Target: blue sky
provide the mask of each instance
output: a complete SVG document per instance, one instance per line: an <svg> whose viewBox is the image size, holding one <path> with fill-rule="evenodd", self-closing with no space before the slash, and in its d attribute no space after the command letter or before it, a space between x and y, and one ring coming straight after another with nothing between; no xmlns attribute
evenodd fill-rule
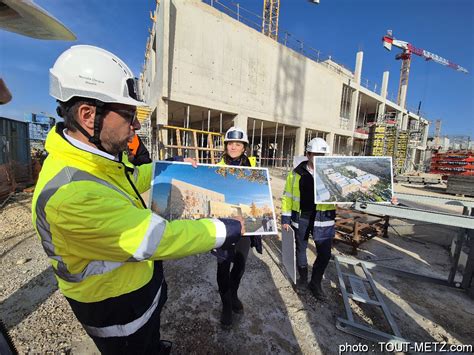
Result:
<svg viewBox="0 0 474 355"><path fill-rule="evenodd" d="M253 201L258 206L266 205L271 206L270 192L268 184L264 184L252 183L242 179L237 179L232 175L228 175L224 177L216 173L216 167L201 166L194 168L188 164L159 163L155 168L155 175L153 185L159 185L159 189L155 188L153 191L153 199L159 201L158 206L166 205L170 187L169 184L172 178L179 180L224 194L226 203L237 204L241 203L250 205ZM232 189L228 188L232 185Z"/></svg>
<svg viewBox="0 0 474 355"><path fill-rule="evenodd" d="M306 0L281 0L280 17L280 34L285 30L300 40L353 70L357 49L364 50L364 64L362 77L380 86L383 70L390 70L389 92L396 94L398 85L400 62L394 59L398 49L388 52L382 47L381 38L388 29L392 29L395 37L439 55L466 68L470 73L466 75L432 62L425 62L421 57L413 56L408 93L408 106L415 107L422 101L422 110L430 120L442 119L442 134L468 134L474 137L474 65L474 0L321 0L319 5L312 5ZM151 23L148 12L154 8L155 0L35 0L39 4L65 24L77 35L78 41L73 44L90 44L103 47L121 57L138 76L143 61L145 43ZM48 71L58 56L74 43L36 40L0 30L0 74L7 83L14 97L11 103L0 107L0 115L15 118L22 118L24 113L33 112L54 113L56 104L48 94ZM240 0L241 6L261 15L263 0Z"/></svg>

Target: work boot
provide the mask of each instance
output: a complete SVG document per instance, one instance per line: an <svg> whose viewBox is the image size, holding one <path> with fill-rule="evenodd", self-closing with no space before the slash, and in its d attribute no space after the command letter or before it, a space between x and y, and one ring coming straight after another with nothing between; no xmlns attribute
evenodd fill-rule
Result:
<svg viewBox="0 0 474 355"><path fill-rule="evenodd" d="M326 296L321 286L321 282L323 277L323 272L314 267L313 266L312 276L311 274L311 279L308 285L308 288L316 299L321 300L325 300Z"/></svg>
<svg viewBox="0 0 474 355"><path fill-rule="evenodd" d="M308 268L306 267L297 267L298 271L299 277L297 281L297 287L300 288L306 287L308 282Z"/></svg>
<svg viewBox="0 0 474 355"><path fill-rule="evenodd" d="M171 353L172 346L172 342L165 340L160 340L159 345L159 349L158 353L160 354L167 355Z"/></svg>
<svg viewBox="0 0 474 355"><path fill-rule="evenodd" d="M239 290L232 287L231 292L232 310L236 313L243 313L244 309L242 302L239 300L237 292Z"/></svg>
<svg viewBox="0 0 474 355"><path fill-rule="evenodd" d="M231 291L229 290L224 293L221 293L222 307L221 319L220 319L222 327L225 329L230 329L232 326L232 298Z"/></svg>
<svg viewBox="0 0 474 355"><path fill-rule="evenodd" d="M326 296L325 293L322 288L320 282L311 282L308 284L308 288L316 299L323 301L326 300Z"/></svg>

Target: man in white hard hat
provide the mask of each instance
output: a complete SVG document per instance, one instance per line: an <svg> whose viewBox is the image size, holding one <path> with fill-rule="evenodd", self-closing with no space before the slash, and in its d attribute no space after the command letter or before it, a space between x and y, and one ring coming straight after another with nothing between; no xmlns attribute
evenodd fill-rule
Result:
<svg viewBox="0 0 474 355"><path fill-rule="evenodd" d="M302 162L288 175L282 200L282 215L281 220L282 226L286 231L291 227L295 232L297 266L299 277L298 286L307 286L317 299L324 299L325 296L321 286L323 275L331 256L332 239L335 235L335 205L329 204L314 204L314 181L313 177L314 171L313 160L314 156L323 156L330 153L330 148L323 138L314 138L306 145L306 156L308 160ZM317 257L313 265L310 283L307 285L308 269L306 252L310 232L317 248Z"/></svg>
<svg viewBox="0 0 474 355"><path fill-rule="evenodd" d="M33 223L53 267L59 287L81 324L103 354L136 354L169 353L171 345L160 340L160 312L167 299L167 286L163 275L162 260L178 258L219 248L233 247L240 238L243 228L240 222L232 219L212 219L167 221L147 208L140 195L149 188L151 181L152 163L134 167L128 162L126 151L137 127L136 108L144 103L138 100L134 77L127 65L114 54L97 47L81 45L71 47L58 58L50 72L50 93L59 103L58 112L64 119L64 124L57 124L48 135L45 146L49 154L44 163L33 197Z"/></svg>

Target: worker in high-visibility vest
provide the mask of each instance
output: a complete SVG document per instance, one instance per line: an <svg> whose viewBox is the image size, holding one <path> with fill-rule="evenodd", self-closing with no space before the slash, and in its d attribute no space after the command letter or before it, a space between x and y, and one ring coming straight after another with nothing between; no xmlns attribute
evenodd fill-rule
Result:
<svg viewBox="0 0 474 355"><path fill-rule="evenodd" d="M291 227L295 231L297 267L299 276L298 286L307 286L317 299L324 299L325 295L321 286L323 275L331 257L332 241L335 235L335 223L336 209L334 204L314 204L314 174L313 157L327 155L331 150L323 138L314 138L306 145L306 156L308 160L301 163L288 175L282 200L282 214L281 221L283 229L287 230ZM307 285L308 269L306 250L310 233L316 245L317 257L313 265L311 279Z"/></svg>
<svg viewBox="0 0 474 355"><path fill-rule="evenodd" d="M58 123L50 132L46 141L46 149L49 154L45 161L37 183L32 203L33 223L52 265L60 290L66 298L78 320L103 354L136 354L169 353L171 344L160 340L160 312L167 299L167 285L164 278L161 260L178 258L219 248L233 247L244 231L241 221L230 219L211 219L167 221L147 208L140 195L150 187L152 173L152 163L135 167L128 162L126 151L137 127L136 107L142 104L138 99L133 75L127 65L112 53L97 47L81 45L72 47L59 56L50 72L50 93L59 103L58 112L64 119L64 124Z"/></svg>
<svg viewBox="0 0 474 355"><path fill-rule="evenodd" d="M152 161L149 152L140 137L136 133L130 142L128 144L128 160L134 165L138 166L144 164L151 163Z"/></svg>
<svg viewBox="0 0 474 355"><path fill-rule="evenodd" d="M261 254L261 248L259 248L261 241L255 239L259 237L254 237L241 238L236 244L234 250L217 250L215 254L218 260L217 269L217 281L220 295L222 302L221 325L225 328L231 328L233 319L232 313L243 313L243 305L238 296L238 291L241 279L245 271L245 267L251 245L255 247ZM247 133L243 130L237 127L231 127L226 133L224 137L225 151L218 165L239 166L255 167L256 163L255 158L248 157L245 153L249 143ZM231 263L233 265L231 270Z"/></svg>

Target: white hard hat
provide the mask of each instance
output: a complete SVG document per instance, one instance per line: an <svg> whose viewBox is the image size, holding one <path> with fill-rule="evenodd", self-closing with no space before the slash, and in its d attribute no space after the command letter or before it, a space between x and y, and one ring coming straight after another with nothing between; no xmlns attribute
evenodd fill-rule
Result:
<svg viewBox="0 0 474 355"><path fill-rule="evenodd" d="M232 127L227 130L227 131L224 138L224 142L232 142L230 141L242 142L248 144L249 144L247 133L243 130L237 127Z"/></svg>
<svg viewBox="0 0 474 355"><path fill-rule="evenodd" d="M326 153L324 154L330 153L330 148L329 146L324 139L320 138L313 138L312 140L308 142L306 148L306 152L313 153Z"/></svg>
<svg viewBox="0 0 474 355"><path fill-rule="evenodd" d="M134 106L139 106L144 104L138 100L137 87L133 73L123 61L113 54L103 49L97 47L86 45L77 45L70 48L61 54L50 71L50 95L63 103L74 97L79 97L95 99L105 103L116 103Z"/></svg>

